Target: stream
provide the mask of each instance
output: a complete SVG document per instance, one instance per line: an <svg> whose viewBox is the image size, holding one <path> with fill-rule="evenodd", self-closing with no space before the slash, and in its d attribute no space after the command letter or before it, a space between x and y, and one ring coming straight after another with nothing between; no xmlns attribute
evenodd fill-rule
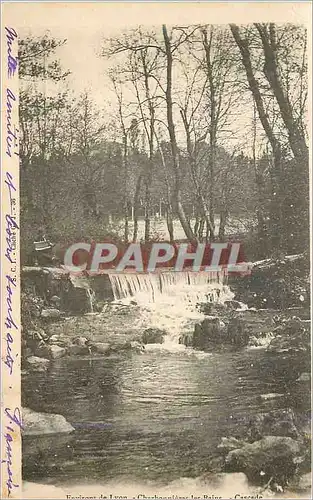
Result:
<svg viewBox="0 0 313 500"><path fill-rule="evenodd" d="M201 316L194 306L195 298L208 298L208 285L202 282L197 285L189 282L188 294L184 283L179 287L176 281L172 289L159 295L159 302L148 300L144 289L132 291L120 298L125 301L133 299L142 307L135 328L142 320L147 325L157 326L171 325L165 343L148 345L144 353L117 354L102 358L89 356L59 359L53 362L46 373L28 373L23 380L23 404L36 411L62 414L75 428L74 433L42 436L27 436L23 438L23 478L28 481L57 485L102 484L113 481L123 484L140 483L162 485L183 478L196 478L209 469L218 453L217 447L223 436L245 437L250 417L260 412L280 408L295 407L300 410L310 406L305 394L293 387L292 383L302 368L288 356L269 354L263 349L243 349L235 352L205 353L178 345L178 334L192 327ZM231 297L230 290L218 283L211 295L216 301ZM277 393L279 397L267 400L262 395ZM94 322L91 314L87 321ZM221 290L216 298L216 289Z"/></svg>

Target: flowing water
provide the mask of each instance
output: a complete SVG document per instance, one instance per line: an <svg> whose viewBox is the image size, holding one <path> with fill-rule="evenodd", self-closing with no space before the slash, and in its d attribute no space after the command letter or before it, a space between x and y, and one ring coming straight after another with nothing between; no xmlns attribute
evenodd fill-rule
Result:
<svg viewBox="0 0 313 500"><path fill-rule="evenodd" d="M180 272L167 271L162 273L140 274L131 273L119 274L110 273L109 275L115 299L127 303L136 302L141 308L142 321L148 326L165 330L167 334L165 338L165 347L175 350L179 349L179 338L183 333L192 329L196 321L200 321L204 316L196 307L197 303L206 302L217 302L222 303L233 298L233 294L227 285L227 275L224 270L218 272L192 272L188 271Z"/></svg>
<svg viewBox="0 0 313 500"><path fill-rule="evenodd" d="M245 437L249 418L262 410L306 404L299 392L294 393L289 385L301 368L285 356L270 356L263 350L242 350L237 352L205 353L178 346L178 336L183 331L190 330L201 317L195 305L198 300L222 301L232 297L223 276L173 275L169 272L167 276L110 276L116 301L135 301L139 306L140 315L147 324L161 328L166 327L168 334L164 346L153 345L142 354L132 353L101 358L65 358L55 361L47 372L28 374L23 384L23 403L34 410L62 414L76 429L71 435L24 437L24 479L59 485L89 483L105 483L112 480L130 484L138 482L160 485L185 477L196 477L208 469L217 453L217 446L223 436ZM269 393L277 393L286 395L268 402L259 396Z"/></svg>

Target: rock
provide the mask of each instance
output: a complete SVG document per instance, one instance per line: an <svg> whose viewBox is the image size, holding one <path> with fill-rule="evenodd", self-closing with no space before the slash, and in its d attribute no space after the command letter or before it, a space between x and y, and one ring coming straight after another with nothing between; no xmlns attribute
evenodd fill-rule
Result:
<svg viewBox="0 0 313 500"><path fill-rule="evenodd" d="M249 427L249 441L252 442L260 439L266 436L277 436L290 437L296 439L299 437L299 432L297 428L294 412L290 409L285 410L275 410L270 412L258 414L250 420Z"/></svg>
<svg viewBox="0 0 313 500"><path fill-rule="evenodd" d="M94 312L100 312L98 313L104 312L105 309L107 305L107 302L103 301L97 301L93 306Z"/></svg>
<svg viewBox="0 0 313 500"><path fill-rule="evenodd" d="M53 344L54 345L49 345L41 346L36 349L35 354L36 356L45 358L54 359L58 359L66 355L66 349L63 347L58 346Z"/></svg>
<svg viewBox="0 0 313 500"><path fill-rule="evenodd" d="M267 349L268 352L280 354L281 353L289 353L291 354L304 353L308 352L309 348L309 342L301 336L291 337L283 335L277 335L270 343Z"/></svg>
<svg viewBox="0 0 313 500"><path fill-rule="evenodd" d="M24 429L23 431L23 435L38 435L43 434L66 433L71 432L75 430L71 425L62 415L45 413L39 413L29 409L30 408L22 408L22 420Z"/></svg>
<svg viewBox="0 0 313 500"><path fill-rule="evenodd" d="M283 330L284 334L287 335L291 335L291 336L303 333L303 332L305 328L303 323L300 318L294 316L290 318L289 318L282 322L282 324L276 328Z"/></svg>
<svg viewBox="0 0 313 500"><path fill-rule="evenodd" d="M48 338L50 339L48 340L49 344L54 344L60 342L61 337L59 336L61 335L57 335L55 334Z"/></svg>
<svg viewBox="0 0 313 500"><path fill-rule="evenodd" d="M57 320L61 318L61 313L58 309L52 308L48 308L50 309L43 309L41 312L41 317L48 320Z"/></svg>
<svg viewBox="0 0 313 500"><path fill-rule="evenodd" d="M28 330L27 333L27 337L32 339L36 341L45 341L47 338L47 336L43 329L37 328L39 329L33 330Z"/></svg>
<svg viewBox="0 0 313 500"><path fill-rule="evenodd" d="M223 348L229 346L239 348L248 345L249 341L249 332L245 325L243 319L237 316L230 318L226 328L224 321L217 317L206 318L201 324L196 324L195 327L193 339L193 347L203 350L210 350L217 347Z"/></svg>
<svg viewBox="0 0 313 500"><path fill-rule="evenodd" d="M246 303L249 307L279 309L281 310L291 307L296 307L301 304L307 308L310 301L308 290L309 290L310 260L307 254L298 255L294 260L287 257L282 258L268 259L254 263L251 274L240 279L236 276L230 277L229 284L232 289L235 293L235 299Z"/></svg>
<svg viewBox="0 0 313 500"><path fill-rule="evenodd" d="M306 372L303 372L300 376L296 381L299 382L309 382L311 381L311 377L310 373Z"/></svg>
<svg viewBox="0 0 313 500"><path fill-rule="evenodd" d="M50 302L54 307L54 308L59 309L61 305L61 298L58 296L55 295L51 297Z"/></svg>
<svg viewBox="0 0 313 500"><path fill-rule="evenodd" d="M249 341L249 333L245 326L244 321L238 317L234 317L230 319L227 329L227 339L230 344L237 347L243 347L248 345Z"/></svg>
<svg viewBox="0 0 313 500"><path fill-rule="evenodd" d="M119 352L123 353L134 350L142 352L145 348L144 345L139 342L135 341L131 341L127 340L128 341L124 341L110 344L109 349L109 353L119 353Z"/></svg>
<svg viewBox="0 0 313 500"><path fill-rule="evenodd" d="M233 437L222 437L222 442L218 445L218 449L220 449L223 453L227 453L227 454L232 450L238 449L243 447L246 443L246 442L242 440L238 440L237 438Z"/></svg>
<svg viewBox="0 0 313 500"><path fill-rule="evenodd" d="M198 305L198 309L204 314L210 316L215 316L225 314L226 310L226 308L224 304L216 302L212 303L210 302L207 302L203 303L199 303Z"/></svg>
<svg viewBox="0 0 313 500"><path fill-rule="evenodd" d="M57 345L54 345L50 346L50 357L53 359L58 359L66 355L66 349Z"/></svg>
<svg viewBox="0 0 313 500"><path fill-rule="evenodd" d="M219 318L216 317L212 318L207 318L203 320L201 324L196 324L195 326L193 338L193 347L202 350L209 350L215 345L221 345L225 339L225 331L224 324Z"/></svg>
<svg viewBox="0 0 313 500"><path fill-rule="evenodd" d="M32 366L41 366L48 367L50 363L50 360L48 359L43 358L35 356L31 356L26 359L26 361L27 363Z"/></svg>
<svg viewBox="0 0 313 500"><path fill-rule="evenodd" d="M284 486L295 473L297 468L296 462L301 456L301 448L299 443L290 437L268 436L251 444L247 444L241 448L230 451L225 460L225 465L226 471L235 472L244 472L250 481L257 484L266 484L272 478L272 482L277 482L278 485Z"/></svg>
<svg viewBox="0 0 313 500"><path fill-rule="evenodd" d="M141 343L137 341L131 341L129 344L130 349L136 352L141 353L145 351L145 346Z"/></svg>
<svg viewBox="0 0 313 500"><path fill-rule="evenodd" d="M165 331L157 328L149 328L143 332L142 340L143 344L160 344L164 343L164 337L167 333Z"/></svg>
<svg viewBox="0 0 313 500"><path fill-rule="evenodd" d="M94 349L97 353L104 354L109 354L111 350L111 347L109 343L99 342L94 342L92 345L93 351Z"/></svg>
<svg viewBox="0 0 313 500"><path fill-rule="evenodd" d="M224 305L227 309L232 310L241 309L242 307L242 303L238 301L234 300L226 300L224 303Z"/></svg>
<svg viewBox="0 0 313 500"><path fill-rule="evenodd" d="M85 346L88 341L89 340L85 337L78 337L74 339L72 343L79 346Z"/></svg>
<svg viewBox="0 0 313 500"><path fill-rule="evenodd" d="M54 334L50 336L48 342L49 345L57 345L61 347L69 347L67 346L71 345L71 339L61 334Z"/></svg>
<svg viewBox="0 0 313 500"><path fill-rule="evenodd" d="M34 372L45 372L48 368L50 364L50 360L48 359L42 358L35 356L31 356L26 359L27 365L30 370Z"/></svg>
<svg viewBox="0 0 313 500"><path fill-rule="evenodd" d="M87 346L86 346L71 345L67 347L67 354L70 356L75 355L73 356L80 355L86 355L90 354L90 348Z"/></svg>

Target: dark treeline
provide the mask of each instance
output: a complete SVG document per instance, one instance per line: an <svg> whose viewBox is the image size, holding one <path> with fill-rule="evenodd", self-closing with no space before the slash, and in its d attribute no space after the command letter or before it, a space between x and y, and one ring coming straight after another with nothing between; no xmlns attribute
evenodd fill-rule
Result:
<svg viewBox="0 0 313 500"><path fill-rule="evenodd" d="M68 72L58 61L58 50L66 41L47 37L27 37L19 42L21 161L21 220L23 231L22 257L25 262L39 228L55 242L65 245L74 240L103 238L111 234L128 241L138 240L138 221L144 219L144 241L156 239L150 223L155 216L166 219L169 240L174 240L173 223L178 220L188 240L211 241L225 239L234 220L241 221L255 244L255 257L302 252L308 245L309 224L308 151L306 140L307 58L306 49L306 33L303 27L291 25L256 24L247 26L198 26L142 28L130 29L104 41L100 57L106 58L110 65L107 76L112 97L108 112L97 107L88 91L77 97L68 89Z"/></svg>

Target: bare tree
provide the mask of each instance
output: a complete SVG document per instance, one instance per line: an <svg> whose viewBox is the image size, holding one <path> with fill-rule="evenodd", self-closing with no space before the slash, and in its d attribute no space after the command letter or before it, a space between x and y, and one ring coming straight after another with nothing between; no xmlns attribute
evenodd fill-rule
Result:
<svg viewBox="0 0 313 500"><path fill-rule="evenodd" d="M124 223L124 241L128 243L129 237L129 174L128 151L128 130L126 126L125 118L124 113L124 106L123 93L121 85L116 76L111 72L111 78L117 99L118 105L118 115L120 124L120 128L122 137L122 154L123 162L124 184L124 197L123 201Z"/></svg>
<svg viewBox="0 0 313 500"><path fill-rule="evenodd" d="M166 96L167 118L168 131L170 139L174 171L175 177L174 198L175 203L178 216L187 238L191 241L196 239L195 235L187 218L181 200L181 183L180 160L179 150L178 148L175 130L173 115L172 82L173 58L173 50L175 50L171 43L170 37L169 37L166 25L162 25L162 29L164 41L166 58Z"/></svg>
<svg viewBox="0 0 313 500"><path fill-rule="evenodd" d="M290 146L295 158L302 163L308 161L308 150L303 132L295 119L293 110L288 95L280 77L279 64L277 57L277 40L275 24L271 22L269 25L256 23L255 25L260 35L263 47L265 61L264 64L264 73L270 85L279 107L282 119L288 132L289 142Z"/></svg>

